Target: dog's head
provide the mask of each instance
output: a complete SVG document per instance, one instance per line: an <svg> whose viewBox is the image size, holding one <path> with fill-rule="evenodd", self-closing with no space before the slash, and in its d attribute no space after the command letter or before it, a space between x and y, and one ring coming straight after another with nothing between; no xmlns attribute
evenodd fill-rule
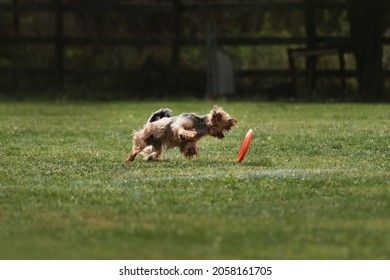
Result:
<svg viewBox="0 0 390 280"><path fill-rule="evenodd" d="M218 106L214 106L214 107L210 112L208 115L208 120L209 132L211 136L216 137L220 139L224 138L224 136L223 132L228 131L238 122L235 119L230 117L228 113L225 112L222 108Z"/></svg>

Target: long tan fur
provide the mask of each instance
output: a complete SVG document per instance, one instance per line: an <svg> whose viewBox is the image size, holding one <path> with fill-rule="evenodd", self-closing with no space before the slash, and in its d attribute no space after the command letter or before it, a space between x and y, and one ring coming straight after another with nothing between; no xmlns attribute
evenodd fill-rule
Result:
<svg viewBox="0 0 390 280"><path fill-rule="evenodd" d="M143 155L145 160L160 160L163 148L168 149L178 147L180 151L186 158L190 159L199 154L199 148L196 143L204 136L209 136L216 137L220 139L224 137L224 132L229 131L238 122L233 118L220 107L216 106L206 115L198 115L194 113L184 113L178 116L170 117L170 109L161 109L152 114L149 120L142 129L134 134L133 139L133 147L131 152L125 162L132 162L139 153Z"/></svg>

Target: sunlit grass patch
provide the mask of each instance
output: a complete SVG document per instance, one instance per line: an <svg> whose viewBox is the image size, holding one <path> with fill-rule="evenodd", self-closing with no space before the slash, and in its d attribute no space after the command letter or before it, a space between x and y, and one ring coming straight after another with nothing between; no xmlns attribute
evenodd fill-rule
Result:
<svg viewBox="0 0 390 280"><path fill-rule="evenodd" d="M0 258L65 259L281 259L388 259L390 250L390 184L390 109L389 105L335 104L219 103L228 113L238 119L238 126L226 135L225 139L203 138L199 143L201 155L189 162L176 150L165 151L161 162L144 162L140 156L131 165L122 165L131 147L131 133L142 126L152 112L162 107L169 107L177 114L183 112L207 113L214 104L210 102L132 103L75 103L65 104L8 102L0 104ZM253 128L254 136L246 157L239 165L236 161L237 153L243 137L249 128Z"/></svg>

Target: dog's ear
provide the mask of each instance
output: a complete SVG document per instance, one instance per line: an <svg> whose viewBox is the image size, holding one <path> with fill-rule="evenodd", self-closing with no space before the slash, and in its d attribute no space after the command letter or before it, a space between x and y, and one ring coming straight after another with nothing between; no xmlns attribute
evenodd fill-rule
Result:
<svg viewBox="0 0 390 280"><path fill-rule="evenodd" d="M221 111L224 110L220 107L216 105L215 105L211 111L210 112L210 117L211 123L215 125L219 123L222 119L222 116Z"/></svg>
<svg viewBox="0 0 390 280"><path fill-rule="evenodd" d="M223 118L222 117L221 113L218 112L216 113L212 116L215 121L219 121Z"/></svg>

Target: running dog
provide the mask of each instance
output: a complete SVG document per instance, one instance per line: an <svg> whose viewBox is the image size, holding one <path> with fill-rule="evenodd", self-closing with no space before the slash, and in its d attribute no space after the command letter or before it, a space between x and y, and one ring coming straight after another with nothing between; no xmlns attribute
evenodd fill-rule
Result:
<svg viewBox="0 0 390 280"><path fill-rule="evenodd" d="M131 152L126 160L127 163L134 161L135 157L140 153L144 156L144 160L151 160L156 161L160 159L163 148L168 149L178 147L183 155L188 159L193 159L193 157L199 154L199 148L196 143L204 136L212 136L220 139L224 138L224 132L230 131L232 127L238 122L227 113L220 106L215 106L208 115L198 115L194 113L183 113L177 116L171 116L171 110L167 108L163 108L153 113L142 129L134 133L133 140L133 147Z"/></svg>

